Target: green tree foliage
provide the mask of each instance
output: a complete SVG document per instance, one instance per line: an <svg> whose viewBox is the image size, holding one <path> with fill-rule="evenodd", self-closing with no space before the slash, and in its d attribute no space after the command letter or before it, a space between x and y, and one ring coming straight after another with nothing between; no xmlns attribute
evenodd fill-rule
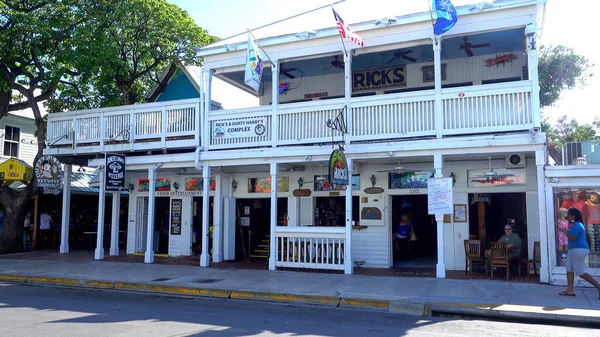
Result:
<svg viewBox="0 0 600 337"><path fill-rule="evenodd" d="M49 111L63 111L132 104L144 101L147 93L156 85L161 85L159 75L171 64L199 65L194 48L217 40L204 30L196 25L186 12L178 7L163 0L129 0L116 2L112 1L100 2L93 10L94 21L76 43L83 53L95 56L80 59L77 63L78 69L82 69L81 76L65 79L59 86L58 94L50 99Z"/></svg>
<svg viewBox="0 0 600 337"><path fill-rule="evenodd" d="M553 105L560 97L561 92L585 85L588 78L592 76L591 70L593 66L584 56L578 54L571 48L560 45L558 46L543 46L540 51L539 58L539 68L540 102L541 108L547 107Z"/></svg>
<svg viewBox="0 0 600 337"><path fill-rule="evenodd" d="M565 115L559 118L556 125L548 128L546 131L547 136L549 140L555 142L560 146L569 142L576 142L587 141L595 139L597 133L600 129L600 123L597 118L593 124L580 124L573 118L570 119Z"/></svg>

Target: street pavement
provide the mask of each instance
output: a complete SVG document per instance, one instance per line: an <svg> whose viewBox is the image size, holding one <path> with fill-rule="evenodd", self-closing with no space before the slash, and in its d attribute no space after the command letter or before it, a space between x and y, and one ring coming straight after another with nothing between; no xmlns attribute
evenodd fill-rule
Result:
<svg viewBox="0 0 600 337"><path fill-rule="evenodd" d="M576 297L557 296L563 288L549 285L514 283L480 280L456 280L425 278L411 278L300 272L207 268L167 265L94 261L52 261L17 259L6 256L0 259L0 281L9 281L28 284L56 284L65 286L137 291L178 295L209 296L227 299L241 299L299 304L316 304L333 307L355 307L425 316L434 312L517 320L538 319L576 323L592 323L600 325L600 303L596 289L576 288Z"/></svg>
<svg viewBox="0 0 600 337"><path fill-rule="evenodd" d="M176 298L137 293L109 291L90 291L83 289L30 286L0 282L0 316L3 322L0 326L0 336L30 336L65 337L76 336L184 336L217 337L248 336L451 336L583 336L598 336L599 331L594 329L548 325L441 318L437 317L423 317L350 309L297 306L243 301L226 301L214 299Z"/></svg>

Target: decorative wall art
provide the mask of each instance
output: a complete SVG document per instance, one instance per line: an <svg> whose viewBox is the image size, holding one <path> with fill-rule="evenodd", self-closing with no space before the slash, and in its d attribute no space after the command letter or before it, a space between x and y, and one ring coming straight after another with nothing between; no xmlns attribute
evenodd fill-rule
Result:
<svg viewBox="0 0 600 337"><path fill-rule="evenodd" d="M420 69L422 69L423 77L423 82L425 83L430 82L434 82L435 80L435 75L434 68L433 64L428 66L424 66ZM443 82L447 79L446 74L446 63L442 64L442 71L441 76Z"/></svg>
<svg viewBox="0 0 600 337"><path fill-rule="evenodd" d="M467 209L466 204L455 204L454 207L454 222L466 222L467 220Z"/></svg>
<svg viewBox="0 0 600 337"><path fill-rule="evenodd" d="M361 219L366 220L380 220L382 219L382 215L380 210L376 207L363 207L361 211Z"/></svg>
<svg viewBox="0 0 600 337"><path fill-rule="evenodd" d="M485 64L488 68L494 66L495 64L497 68L501 63L504 67L507 63L512 63L512 60L518 59L516 55L512 53L506 53L508 54L497 55L496 57L485 60Z"/></svg>

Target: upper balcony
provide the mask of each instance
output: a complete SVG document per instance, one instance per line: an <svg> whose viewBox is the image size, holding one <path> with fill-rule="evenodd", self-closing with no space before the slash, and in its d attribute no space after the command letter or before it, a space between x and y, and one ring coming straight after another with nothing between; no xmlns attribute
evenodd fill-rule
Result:
<svg viewBox="0 0 600 337"><path fill-rule="evenodd" d="M355 49L344 55L337 28L330 28L318 31L310 38L283 36L259 40L275 65L267 62L258 93L244 84L245 42L207 48L198 52L205 62L198 97L220 100L224 109L212 110L200 99L172 101L85 111L51 114L48 118L48 154L93 154L115 151L143 151L169 149L192 149L200 145L209 150L217 150L323 144L342 138L326 125L345 108L344 119L349 128L345 139L354 142L370 142L518 132L540 126L540 114L535 93L537 86L537 50L529 50L523 28L535 18L539 1L522 0L523 5L470 13L468 8L461 9L463 16L453 31L455 35L445 36L440 46L441 90L436 92L433 71L434 49L430 38L431 24L428 14L422 17L398 18L398 26L374 28L372 23L355 25L368 47ZM254 106L230 109L242 96L254 98ZM222 93L217 92L223 85L228 86Z"/></svg>

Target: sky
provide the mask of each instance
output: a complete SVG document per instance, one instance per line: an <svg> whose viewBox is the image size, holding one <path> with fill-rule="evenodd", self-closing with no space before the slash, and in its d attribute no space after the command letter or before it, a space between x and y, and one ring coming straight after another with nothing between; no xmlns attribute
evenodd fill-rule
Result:
<svg viewBox="0 0 600 337"><path fill-rule="evenodd" d="M291 16L335 2L335 0L312 0L292 1L286 0L263 0L256 2L241 0L168 0L189 12L194 21L212 35L224 38L252 29L256 39L260 38L336 26L330 9L326 8L258 30L253 29ZM563 45L574 48L576 52L588 58L592 64L600 65L600 49L590 37L596 35L595 24L597 19L593 4L597 4L599 0L547 0L546 15L541 40L542 45ZM389 16L398 16L413 13L429 11L429 0L347 0L333 6L348 24L378 19ZM595 100L600 92L600 79L596 76L589 79L587 86L564 92L556 105L543 111L544 117L548 117L552 125L562 114L576 119L581 123L591 123L596 116L600 116L600 110ZM485 2L474 0L453 0L452 3L456 6ZM226 42L242 42L248 37L244 34ZM597 72L600 68L596 66L592 71Z"/></svg>

